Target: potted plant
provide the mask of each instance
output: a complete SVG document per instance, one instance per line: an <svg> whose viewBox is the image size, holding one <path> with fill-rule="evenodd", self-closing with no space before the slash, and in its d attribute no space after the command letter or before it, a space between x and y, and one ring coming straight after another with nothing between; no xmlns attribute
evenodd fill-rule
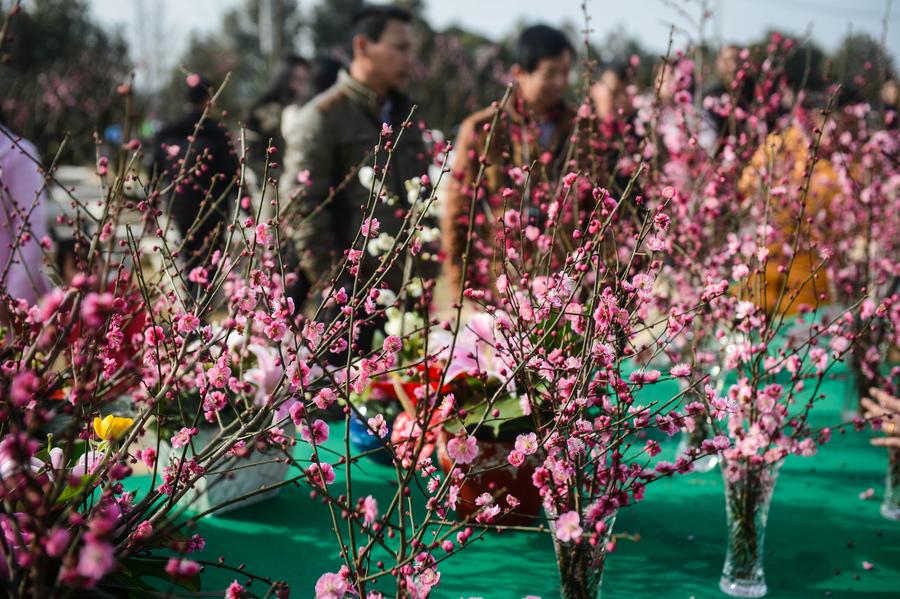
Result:
<svg viewBox="0 0 900 599"><path fill-rule="evenodd" d="M481 510L480 500L486 493L498 500L515 503L512 510L498 519L498 523L511 526L532 524L541 511L541 499L532 482L532 477L540 462L536 454L527 455L515 468L508 460L509 455L516 450L519 436L524 434L533 437L532 421L523 411L520 398L511 393L500 394L497 400L490 400L503 383L496 379L480 380L472 376L459 375L447 385L456 399L457 415L446 420L437 435L437 447L438 461L445 474L450 475L456 470L467 475L459 490L459 501L456 508L457 516L465 520L474 516ZM471 457L456 448L465 446L469 437L477 439L477 454Z"/></svg>

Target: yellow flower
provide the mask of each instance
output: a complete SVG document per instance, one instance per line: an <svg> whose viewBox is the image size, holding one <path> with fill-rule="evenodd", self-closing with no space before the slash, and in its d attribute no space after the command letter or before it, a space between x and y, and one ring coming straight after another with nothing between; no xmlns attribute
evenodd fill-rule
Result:
<svg viewBox="0 0 900 599"><path fill-rule="evenodd" d="M124 434L133 423L133 419L129 418L115 416L110 414L103 418L95 417L93 421L93 427L96 434L102 439L106 441L116 440Z"/></svg>

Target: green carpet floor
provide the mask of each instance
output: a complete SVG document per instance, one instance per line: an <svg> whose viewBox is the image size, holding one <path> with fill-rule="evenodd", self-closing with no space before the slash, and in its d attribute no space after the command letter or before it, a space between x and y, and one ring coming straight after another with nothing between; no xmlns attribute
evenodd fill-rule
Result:
<svg viewBox="0 0 900 599"><path fill-rule="evenodd" d="M770 513L765 549L766 572L770 598L842 597L900 598L900 522L885 521L879 514L886 467L886 452L868 445L869 433L850 432L836 436L812 458L789 457L779 476ZM645 500L620 512L615 531L639 536L638 540L622 540L607 562L602 591L605 599L720 597L718 582L725 551L725 517L722 476L718 470L663 480L648 487ZM290 582L293 597L314 597L314 585L320 574L340 567L327 510L302 488L284 488L278 497L219 516L205 518L196 528L209 542L202 558L215 561L221 554L229 565L245 564L247 570ZM559 596L552 542L547 534L509 533L490 535L441 565L441 581L432 596L439 598L517 599L532 594L547 599ZM393 494L393 470L368 461L353 474L356 495L372 493L383 507ZM846 382L830 381L822 390L829 396L815 411L813 423L818 426L839 424ZM203 575L203 592L222 591L236 575L211 566ZM335 426L327 445L337 451L342 447L342 425ZM874 487L874 497L863 501L858 495ZM666 453L674 453L677 438L666 442ZM258 583L249 588L261 594L266 590ZM298 457L308 455L308 449L298 446ZM870 571L862 567L865 560L875 565Z"/></svg>

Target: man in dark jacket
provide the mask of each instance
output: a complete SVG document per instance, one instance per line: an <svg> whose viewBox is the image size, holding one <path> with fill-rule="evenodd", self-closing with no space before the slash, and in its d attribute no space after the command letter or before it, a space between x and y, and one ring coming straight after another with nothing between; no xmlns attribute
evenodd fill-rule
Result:
<svg viewBox="0 0 900 599"><path fill-rule="evenodd" d="M356 15L352 38L353 59L347 71L341 71L335 84L294 113L283 117L282 132L287 144L280 186L282 222L297 252L300 270L318 287L327 287L336 273L334 267L352 246L366 217L363 209L371 205L373 150L381 142L373 192L379 192L381 172L386 160L384 141L395 141L412 109L412 103L405 95L413 65L412 17L406 10L392 6L368 6ZM424 143L422 127L414 116L413 126L403 131L401 140L394 147L384 189L385 197L375 200L372 216L378 221L381 233L395 237L399 234L405 215L428 195L424 189L418 198L406 188L409 181L414 188L427 172L429 160ZM411 269L404 268L403 257L385 274L384 283L397 295L410 280L410 274L428 277L437 270L433 262L422 261L422 252ZM360 281L365 281L378 265L380 257L373 255L373 239L369 239L359 270ZM334 283L352 289L352 281L341 280ZM363 244L358 240L355 249L360 250Z"/></svg>
<svg viewBox="0 0 900 599"><path fill-rule="evenodd" d="M224 249L226 230L232 216L236 198L235 182L239 169L237 157L227 131L220 122L208 115L203 119L203 113L210 98L210 87L202 78L192 75L187 78L187 104L185 114L159 131L154 142L151 174L160 176L160 190L164 192L171 183L175 185L163 198L171 200L171 211L183 240L179 250L187 273L197 266L208 267L213 252Z"/></svg>

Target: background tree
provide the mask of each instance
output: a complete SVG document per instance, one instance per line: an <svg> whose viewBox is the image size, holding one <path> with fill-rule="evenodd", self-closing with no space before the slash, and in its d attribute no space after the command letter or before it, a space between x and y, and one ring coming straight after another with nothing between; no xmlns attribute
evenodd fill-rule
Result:
<svg viewBox="0 0 900 599"><path fill-rule="evenodd" d="M121 119L121 103L115 94L117 86L127 82L131 67L128 57L128 45L120 34L106 31L92 19L86 2L82 0L36 0L25 5L26 9L11 20L11 31L5 52L7 59L0 67L0 87L3 91L2 111L11 129L35 142L45 160L49 161L61 148L60 160L64 162L93 162L93 132L100 132ZM8 9L10 2L0 2L4 9Z"/></svg>
<svg viewBox="0 0 900 599"><path fill-rule="evenodd" d="M788 84L793 89L803 88L809 91L823 91L828 84L832 82L827 64L828 57L824 50L806 34L799 34L795 32L775 29L769 29L760 39L749 45L751 51L757 63L761 62L769 52L774 36L794 40L794 46L791 51L779 54L779 60L783 61L784 74Z"/></svg>
<svg viewBox="0 0 900 599"><path fill-rule="evenodd" d="M598 60L601 66L612 63L623 63L630 64L631 57L636 56L639 62L637 66L633 67L634 71L635 82L639 88L645 88L651 84L653 67L660 59L660 55L650 51L642 45L640 41L623 30L612 30L598 45L592 45L591 51Z"/></svg>
<svg viewBox="0 0 900 599"><path fill-rule="evenodd" d="M505 82L509 53L508 49L474 33L452 26L444 32L437 32L423 38L423 47L412 88L413 96L421 102L419 114L431 127L439 129L451 137L455 133L455 129L468 114L488 105L502 96Z"/></svg>
<svg viewBox="0 0 900 599"><path fill-rule="evenodd" d="M152 111L157 116L164 119L177 115L181 111L185 72L197 72L218 86L230 72L229 84L220 98L219 106L229 114L231 123L235 123L263 90L282 55L295 52L303 26L303 17L296 2L281 0L245 0L241 4L225 13L219 29L205 35L194 35Z"/></svg>
<svg viewBox="0 0 900 599"><path fill-rule="evenodd" d="M846 36L829 61L828 69L834 81L838 82L853 95L857 95L874 106L880 105L880 90L883 82L895 73L893 61L885 51L881 43L866 33L851 33Z"/></svg>
<svg viewBox="0 0 900 599"><path fill-rule="evenodd" d="M331 54L337 51L346 57L349 53L350 33L352 25L353 16L364 4L364 0L322 0L313 6L310 21L310 26L315 54Z"/></svg>

